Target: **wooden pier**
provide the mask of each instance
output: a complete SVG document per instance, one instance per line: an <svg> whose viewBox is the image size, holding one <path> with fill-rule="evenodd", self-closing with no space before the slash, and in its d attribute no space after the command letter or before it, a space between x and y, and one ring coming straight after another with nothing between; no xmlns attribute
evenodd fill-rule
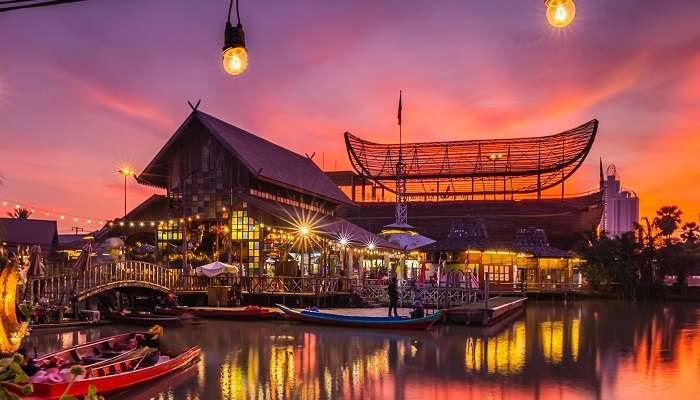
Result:
<svg viewBox="0 0 700 400"><path fill-rule="evenodd" d="M495 297L484 301L477 302L448 309L447 316L448 322L456 324L469 325L477 325L488 326L504 318L524 310L527 298L523 297Z"/></svg>

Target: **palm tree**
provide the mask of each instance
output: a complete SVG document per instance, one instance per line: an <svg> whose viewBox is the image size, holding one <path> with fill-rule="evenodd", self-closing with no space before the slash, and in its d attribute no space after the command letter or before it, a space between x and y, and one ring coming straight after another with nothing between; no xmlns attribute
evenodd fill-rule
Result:
<svg viewBox="0 0 700 400"><path fill-rule="evenodd" d="M700 238L700 227L694 222L688 222L683 225L682 228L681 238L683 239L685 243L692 244L696 243Z"/></svg>
<svg viewBox="0 0 700 400"><path fill-rule="evenodd" d="M7 212L7 215L12 218L23 219L27 219L32 215L31 211L25 208L17 208L12 212Z"/></svg>
<svg viewBox="0 0 700 400"><path fill-rule="evenodd" d="M674 206L665 206L657 211L657 217L655 217L653 222L656 227L660 230L660 234L668 238L677 230L681 220L682 211L677 206L673 205Z"/></svg>

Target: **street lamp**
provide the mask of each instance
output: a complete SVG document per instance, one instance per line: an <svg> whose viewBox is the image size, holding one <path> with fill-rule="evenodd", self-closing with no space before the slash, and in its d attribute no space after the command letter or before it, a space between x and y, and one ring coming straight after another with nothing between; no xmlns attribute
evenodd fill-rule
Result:
<svg viewBox="0 0 700 400"><path fill-rule="evenodd" d="M124 217L126 217L127 213L127 178L135 176L136 174L134 170L128 167L125 167L118 170L118 173L124 177Z"/></svg>
<svg viewBox="0 0 700 400"><path fill-rule="evenodd" d="M576 8L573 0L544 0L546 8L546 17L551 26L558 28L562 28L568 26L574 20L576 12Z"/></svg>
<svg viewBox="0 0 700 400"><path fill-rule="evenodd" d="M494 173L493 180L493 190L494 200L496 200L496 161L501 159L504 155L501 153L493 153L488 156L488 157L493 163L493 169Z"/></svg>
<svg viewBox="0 0 700 400"><path fill-rule="evenodd" d="M223 67L227 73L234 76L242 74L246 70L248 63L248 58L245 45L245 34L242 26L240 20L238 0L236 0L236 8L237 24L235 29L231 23L231 11L234 0L230 0L228 15L225 31L225 42L223 48Z"/></svg>

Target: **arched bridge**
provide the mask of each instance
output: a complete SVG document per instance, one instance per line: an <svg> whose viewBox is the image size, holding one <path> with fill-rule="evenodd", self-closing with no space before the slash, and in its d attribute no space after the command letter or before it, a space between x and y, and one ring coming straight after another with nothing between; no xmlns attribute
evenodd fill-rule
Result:
<svg viewBox="0 0 700 400"><path fill-rule="evenodd" d="M137 261L126 261L92 265L80 273L70 272L55 276L34 278L29 280L27 290L20 293L22 297L29 300L36 298L46 298L54 304L62 303L67 304L74 298L80 301L110 290L129 287L145 288L166 293L172 290L177 291L182 284L182 275L180 270L167 268L152 263Z"/></svg>

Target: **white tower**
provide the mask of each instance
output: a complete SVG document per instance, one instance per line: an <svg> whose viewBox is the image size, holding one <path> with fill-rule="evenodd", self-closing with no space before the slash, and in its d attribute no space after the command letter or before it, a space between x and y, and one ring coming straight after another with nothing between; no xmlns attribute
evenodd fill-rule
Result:
<svg viewBox="0 0 700 400"><path fill-rule="evenodd" d="M601 189L603 193L604 210L600 226L601 230L611 237L619 236L627 232L633 231L639 218L639 200L637 196L633 191L627 190L623 190L616 168L613 164L609 165L606 171L606 176L603 180L602 167L602 160L601 162Z"/></svg>

